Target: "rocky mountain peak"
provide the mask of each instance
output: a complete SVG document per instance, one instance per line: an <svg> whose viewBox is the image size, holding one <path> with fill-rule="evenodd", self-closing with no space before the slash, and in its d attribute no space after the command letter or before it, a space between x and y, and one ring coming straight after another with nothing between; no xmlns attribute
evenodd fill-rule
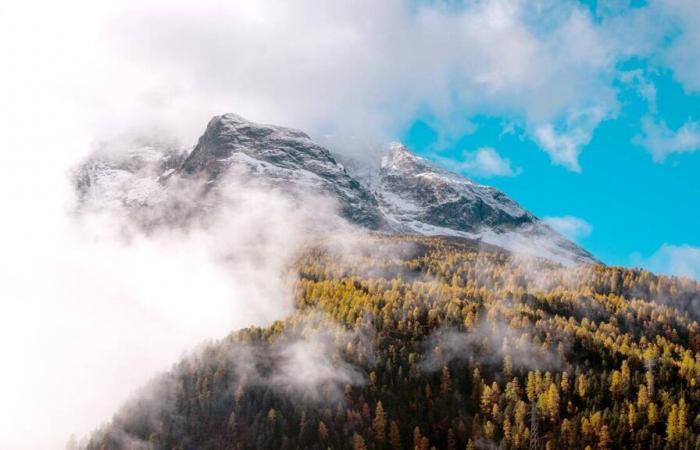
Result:
<svg viewBox="0 0 700 450"><path fill-rule="evenodd" d="M233 162L232 157L237 153L242 153L250 157L288 168L296 168L313 160L334 165L338 164L325 148L315 144L304 132L290 128L255 123L247 120L236 114L225 114L211 119L204 133L181 169L186 173L190 174L206 172L212 180L219 177Z"/></svg>
<svg viewBox="0 0 700 450"><path fill-rule="evenodd" d="M327 149L317 144L304 132L291 128L254 123L234 114L225 114L213 118L179 172L186 176L205 176L213 184L226 182L221 179L235 167L241 169L250 177L292 193L309 189L337 200L343 217L372 229L380 228L383 222L376 201L367 188L354 179Z"/></svg>
<svg viewBox="0 0 700 450"><path fill-rule="evenodd" d="M113 158L91 165L79 185L81 191L123 202L126 206L145 207L167 196L169 178L204 180L206 188L202 192L203 205L209 191L230 182L231 177L251 179L297 197L303 202L304 193L312 192L333 199L338 206L340 216L363 227L391 234L444 235L480 241L514 251L527 253L566 263L596 262L592 256L548 227L502 192L494 188L475 183L464 177L449 171L414 153L400 143L390 144L384 157L371 173L351 173L324 147L313 141L306 133L291 128L255 123L235 114L224 114L211 119L195 147L184 159L166 158L164 163L158 159L145 170L133 162L150 161L155 158L149 153L139 157L133 151L125 152L123 160Z"/></svg>
<svg viewBox="0 0 700 450"><path fill-rule="evenodd" d="M444 169L432 162L416 154L403 144L396 142L392 142L388 147L388 153L382 159L380 167L380 175L384 177L413 177L417 183L426 184L432 183L432 186L446 184L474 184L471 180Z"/></svg>

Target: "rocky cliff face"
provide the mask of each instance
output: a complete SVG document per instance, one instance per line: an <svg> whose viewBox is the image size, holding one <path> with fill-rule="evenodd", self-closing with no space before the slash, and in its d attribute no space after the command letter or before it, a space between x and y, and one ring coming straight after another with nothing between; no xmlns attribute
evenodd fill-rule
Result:
<svg viewBox="0 0 700 450"><path fill-rule="evenodd" d="M524 224L534 223L537 219L501 192L491 187L477 184L465 178L442 169L419 157L400 144L390 144L388 155L383 158L378 174L375 178L378 182L376 188L386 213L395 220L410 226L412 222L447 228L459 231L475 233L484 228L488 228L498 232L506 232Z"/></svg>
<svg viewBox="0 0 700 450"><path fill-rule="evenodd" d="M401 144L395 143L389 146L387 155L382 159L378 172L365 179L371 184L380 204L380 208L391 229L410 234L455 236L478 240L513 251L539 256L567 264L596 261L590 254L554 231L502 192L492 187L478 184L466 178L443 169L416 155Z"/></svg>
<svg viewBox="0 0 700 450"><path fill-rule="evenodd" d="M213 202L210 193L234 179L238 182L248 180L286 192L302 201L305 194L309 192L331 198L337 205L341 217L360 226L383 233L398 234L442 235L482 241L511 251L539 256L567 264L596 262L590 254L551 229L499 190L476 183L443 169L416 155L400 144L391 144L377 169L361 175L351 173L327 150L301 131L283 127L253 123L231 113L212 118L194 149L189 153L148 146L121 153L119 157L96 154L77 171L76 184L82 200L99 198L131 209L138 208L166 210L166 217L188 217L193 211L182 214L182 203L168 198L167 192L177 189L182 191L183 183L192 182L187 189L190 203L194 198L196 204L209 205ZM170 209L181 213L171 214Z"/></svg>
<svg viewBox="0 0 700 450"><path fill-rule="evenodd" d="M274 185L301 192L305 189L330 196L338 202L342 217L371 229L383 228L383 220L375 197L336 161L327 149L316 144L304 132L284 127L255 124L231 113L212 118L197 145L179 170L187 176L197 175L206 177L210 182L215 183L229 173L232 168L244 169L239 176L249 176Z"/></svg>

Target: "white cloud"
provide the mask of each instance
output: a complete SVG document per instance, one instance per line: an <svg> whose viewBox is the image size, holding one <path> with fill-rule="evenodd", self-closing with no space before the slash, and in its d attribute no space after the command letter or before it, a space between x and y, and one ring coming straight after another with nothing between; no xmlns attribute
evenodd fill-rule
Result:
<svg viewBox="0 0 700 450"><path fill-rule="evenodd" d="M648 258L644 258L637 254L632 256L632 263L638 265L655 272L673 275L691 277L700 280L700 248L688 245L679 245L663 244L657 251Z"/></svg>
<svg viewBox="0 0 700 450"><path fill-rule="evenodd" d="M581 172L579 157L583 147L590 142L594 130L605 117L606 113L600 108L590 108L585 110L575 112L569 115L561 126L557 129L551 124L545 124L536 128L534 134L535 140L550 156L552 162L567 167L570 171Z"/></svg>
<svg viewBox="0 0 700 450"><path fill-rule="evenodd" d="M464 152L462 156L462 160L457 162L451 159L441 158L437 158L441 164L447 167L451 170L470 175L485 177L504 176L508 177L517 175L521 172L521 168L514 168L511 163L510 159L502 157L496 150L490 147L483 147L471 152Z"/></svg>
<svg viewBox="0 0 700 450"><path fill-rule="evenodd" d="M663 162L670 154L677 153L692 152L700 150L700 123L690 120L684 123L682 126L675 130L670 129L665 122L656 120L646 116L642 121L642 133L634 138L634 142L642 146L649 151L656 162Z"/></svg>
<svg viewBox="0 0 700 450"><path fill-rule="evenodd" d="M555 217L557 216L544 217L543 220L547 225L564 236L574 241L577 241L590 235L593 229L592 225L580 218L568 215L567 216Z"/></svg>
<svg viewBox="0 0 700 450"><path fill-rule="evenodd" d="M635 70L624 71L619 74L619 80L636 90L639 96L645 100L651 113L656 113L657 99L657 90L655 85L646 75L641 69L633 69Z"/></svg>
<svg viewBox="0 0 700 450"><path fill-rule="evenodd" d="M697 25L700 21L700 8L695 0L667 0L654 2L660 13L676 27L676 33L670 44L658 57L660 62L672 68L676 79L681 82L686 90L694 92L700 92L700 30Z"/></svg>
<svg viewBox="0 0 700 450"><path fill-rule="evenodd" d="M163 250L164 242L136 240L128 249L108 239L84 240L64 214L71 195L65 176L70 167L90 149L93 140L110 138L135 129L172 134L191 145L212 115L233 110L253 119L301 127L317 134L342 133L385 138L425 109L442 123L459 124L475 113L496 115L520 125L548 151L555 163L578 170L578 155L599 122L615 114L618 106L611 83L618 58L648 50L640 36L654 29L624 22L595 22L575 3L492 0L466 3L456 9L438 1L418 5L397 0L373 1L282 0L175 2L170 0L103 2L72 0L59 2L33 1L0 3L0 53L4 58L0 77L0 143L0 198L3 208L0 296L7 305L0 319L0 352L8 369L1 374L0 448L58 448L69 431L82 431L105 418L128 392L195 342L235 327L272 319L281 311L274 302L251 302L251 298L272 297L278 285L241 271L237 278L218 265L197 240L212 240L201 233ZM692 42L678 51L677 61L690 61L677 74L692 81ZM509 168L484 151L475 164L503 173ZM287 227L271 221L271 245ZM260 219L248 215L239 217L241 228ZM222 230L228 243L240 242L233 232L231 237Z"/></svg>
<svg viewBox="0 0 700 450"><path fill-rule="evenodd" d="M583 134L578 131L571 134L563 133L557 133L550 123L539 127L535 131L535 138L538 143L550 156L553 163L562 165L575 172L582 172L578 159L580 152L581 146L591 138L587 133Z"/></svg>
<svg viewBox="0 0 700 450"><path fill-rule="evenodd" d="M441 2L414 4L398 0L353 2L304 0L291 4L282 1L174 3L162 0L148 3L125 1L99 6L75 1L50 11L56 23L32 28L47 37L69 28L71 38L56 52L49 38L38 52L29 66L58 75L53 84L67 92L68 101L79 101L83 119L108 135L129 129L159 126L191 143L210 116L231 110L254 120L297 126L315 134L371 134L381 139L390 138L421 110L435 117L441 130L462 129L472 115L486 113L514 120L545 147L555 163L577 170L578 154L599 121L614 114L618 106L612 82L616 60L623 52L606 25L594 22L585 8L574 3L493 0L453 6ZM28 8L14 22L30 21L34 9ZM583 114L589 117L585 123L575 119Z"/></svg>

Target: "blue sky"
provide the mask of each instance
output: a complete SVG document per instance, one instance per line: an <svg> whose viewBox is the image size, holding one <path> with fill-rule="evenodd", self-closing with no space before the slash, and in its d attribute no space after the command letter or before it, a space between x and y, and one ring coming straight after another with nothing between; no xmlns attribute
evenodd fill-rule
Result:
<svg viewBox="0 0 700 450"><path fill-rule="evenodd" d="M5 71L9 118L30 107L27 117L36 110L16 88L23 85L31 95L52 99L84 141L104 141L130 134L161 132L191 146L212 116L231 111L258 122L293 126L315 137L337 137L339 143L364 142L349 150L363 156L369 146L397 139L421 153L477 181L497 186L538 216L571 235L606 264L641 265L652 270L700 277L699 183L695 175L700 168L700 16L699 0L354 0L302 0L292 3L269 0L226 3L208 0L175 6L166 0L149 3L127 0L108 5L85 1L53 8L62 21L46 20L26 31L14 17L0 30L11 36L24 36L9 68L32 68L31 75ZM37 19L31 6L20 10L32 24Z"/></svg>
<svg viewBox="0 0 700 450"><path fill-rule="evenodd" d="M657 271L700 277L700 159L700 96L694 83L677 75L672 64L663 64L682 32L677 26L668 26L652 55L621 57L615 60L611 75L606 75L607 85L614 94L608 113L591 127L589 135L577 148L577 164L557 162L543 147L527 118L517 113L479 114L464 110L462 131L444 138L444 127L455 127L429 111L422 112L402 130L401 140L419 153L479 182L498 187L536 215L546 219L576 240L605 263L616 265L643 266ZM600 20L595 4L589 5L592 21ZM479 154L485 152L494 157L479 161ZM633 8L645 8L646 4L639 2Z"/></svg>
<svg viewBox="0 0 700 450"><path fill-rule="evenodd" d="M476 126L473 132L460 136L452 143L437 147L439 126L430 117L420 118L410 125L403 136L403 141L418 152L430 158L438 155L456 162L454 166L458 168L465 152L472 152L484 147L494 148L502 158L509 160L514 173L508 176L491 175L462 169L463 174L477 181L499 187L539 217L572 216L579 218L591 225L590 233L576 239L605 263L620 265L639 264L638 258L651 257L663 244L700 246L700 152L671 154L663 161L654 161L653 157L636 139L642 132L641 120L648 111L647 101L634 92L622 91L620 95L622 109L617 117L603 121L594 132L590 143L583 147L580 158L581 172L576 172L552 163L549 157L539 149L537 143L520 132L507 130L508 123L499 117L478 116L471 119ZM685 93L669 72L665 71L652 77L657 89L658 114L672 130L681 127L688 118L700 117L700 96ZM440 163L449 167L451 161L439 159Z"/></svg>

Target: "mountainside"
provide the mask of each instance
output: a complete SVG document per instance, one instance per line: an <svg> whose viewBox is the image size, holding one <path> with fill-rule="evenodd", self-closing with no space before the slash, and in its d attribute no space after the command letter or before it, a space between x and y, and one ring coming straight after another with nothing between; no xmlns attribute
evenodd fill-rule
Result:
<svg viewBox="0 0 700 450"><path fill-rule="evenodd" d="M227 175L232 168L246 168L245 173L238 172L237 176L248 176L289 189L309 189L329 195L338 201L342 215L349 220L371 229L378 229L384 224L375 198L335 160L328 150L316 144L303 132L283 127L251 123L233 113L212 118L197 145L180 168L181 173L191 176L205 176L211 183L216 183Z"/></svg>
<svg viewBox="0 0 700 450"><path fill-rule="evenodd" d="M513 251L526 253L565 263L580 262L594 262L592 255L561 236L500 191L492 187L477 184L465 178L440 168L409 151L406 147L399 144L392 144L387 155L382 160L378 173L372 177L381 208L388 223L396 230L409 234L455 236L478 240Z"/></svg>
<svg viewBox="0 0 700 450"><path fill-rule="evenodd" d="M168 197L167 190L182 190L182 182L195 180L201 184L185 189L189 199L196 194L202 198L194 203L197 210L214 203L209 193L225 185L230 180L250 180L276 187L301 198L308 191L334 199L342 217L365 228L388 234L446 235L471 239L499 246L509 251L544 257L567 265L597 262L590 254L551 229L497 189L478 184L436 166L398 144L391 144L376 173L360 175L351 173L323 147L315 143L304 132L277 126L255 124L232 113L212 118L194 149L186 156L171 149L148 146L122 153L121 159L113 154L97 154L79 169L76 179L81 198L120 202L128 209L146 209L146 225L153 225L159 219L148 211L166 211L164 216L169 220L186 218L196 213L185 208L180 195Z"/></svg>
<svg viewBox="0 0 700 450"><path fill-rule="evenodd" d="M392 144L374 171L350 171L302 132L280 127L254 124L234 115L215 116L193 150L185 152L152 142L123 153L100 151L79 169L75 178L82 208L117 206L148 230L165 225L180 226L215 209L226 186L239 189L247 182L290 195L300 207L314 194L334 199L339 217L364 228L345 234L313 234L286 257L274 250L271 257L283 260L262 279L280 277L291 290L275 293L294 300L294 313L268 326L243 329L193 352L142 389L107 423L81 443L71 442L71 450L310 449L588 449L700 449L700 284L691 280L599 265L586 251L567 241L498 190L478 184L440 168L398 144ZM285 215L279 245L288 239ZM313 220L321 220L322 211L314 211ZM522 252L544 258L521 258ZM221 252L225 260L238 255ZM250 264L262 262L258 254Z"/></svg>
<svg viewBox="0 0 700 450"><path fill-rule="evenodd" d="M466 240L419 237L383 238L370 242L356 256L310 248L293 267L299 278L294 290L297 313L268 327L244 329L189 356L151 383L84 444L87 449L383 449L691 449L700 446L700 328L697 321L700 285L690 280L656 276L644 271L584 265L569 269L541 260L538 264L482 249Z"/></svg>

